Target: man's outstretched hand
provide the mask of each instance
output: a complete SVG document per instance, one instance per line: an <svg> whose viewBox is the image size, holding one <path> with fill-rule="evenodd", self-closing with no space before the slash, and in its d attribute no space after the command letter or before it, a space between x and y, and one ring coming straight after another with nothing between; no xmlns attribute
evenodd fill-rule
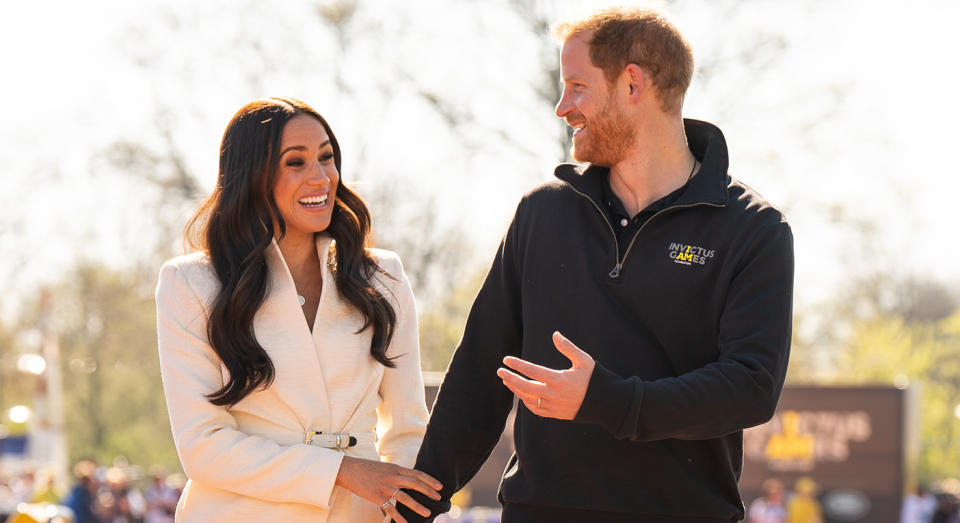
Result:
<svg viewBox="0 0 960 523"><path fill-rule="evenodd" d="M553 342L556 347L573 365L569 369L556 370L545 367L511 356L506 357L503 361L506 366L530 378L526 378L505 368L498 369L497 373L504 383L525 405L530 411L539 416L567 420L572 420L580 409L595 365L594 359L558 332L553 332Z"/></svg>

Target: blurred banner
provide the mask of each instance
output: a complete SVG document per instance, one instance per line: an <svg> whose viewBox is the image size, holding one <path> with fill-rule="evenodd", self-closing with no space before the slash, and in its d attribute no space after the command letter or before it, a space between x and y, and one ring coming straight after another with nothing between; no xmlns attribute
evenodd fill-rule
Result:
<svg viewBox="0 0 960 523"><path fill-rule="evenodd" d="M744 466L740 485L745 505L762 495L761 483L768 478L777 478L790 493L799 478L813 479L826 522L847 522L894 523L898 521L905 483L908 443L909 395L908 391L890 387L786 387L772 421L744 431Z"/></svg>

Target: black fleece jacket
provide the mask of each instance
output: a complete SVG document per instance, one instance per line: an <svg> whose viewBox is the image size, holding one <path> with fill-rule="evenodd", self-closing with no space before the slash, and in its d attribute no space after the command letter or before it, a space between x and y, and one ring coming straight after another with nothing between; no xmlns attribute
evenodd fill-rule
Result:
<svg viewBox="0 0 960 523"><path fill-rule="evenodd" d="M782 214L759 195L727 174L728 158L723 134L712 124L685 119L689 147L703 165L678 198L647 221L629 241L624 256L619 255L616 235L602 208L601 168L591 167L582 172L570 164L555 169L558 180L536 188L522 199L469 315L464 334L440 387L416 466L444 483L441 502L415 496L436 514L449 509L449 497L469 481L497 443L512 405L512 395L495 373L509 354L555 369L571 365L553 345L550 334L558 330L597 361L582 406L573 422L537 417L520 404L514 427L515 453L505 471L500 490L501 502L533 506L602 511L636 515L638 521L740 520L745 514L737 486L742 466L742 429L770 420L777 404L786 372L791 335L793 268L792 233ZM424 520L407 509L402 512L409 521Z"/></svg>

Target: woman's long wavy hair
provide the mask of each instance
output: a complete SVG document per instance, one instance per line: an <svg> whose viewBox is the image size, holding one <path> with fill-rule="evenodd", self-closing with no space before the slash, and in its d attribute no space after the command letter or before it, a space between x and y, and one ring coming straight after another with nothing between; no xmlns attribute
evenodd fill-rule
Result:
<svg viewBox="0 0 960 523"><path fill-rule="evenodd" d="M281 238L285 231L285 223L272 196L278 168L282 133L287 122L299 114L308 114L320 122L329 136L337 172L341 171L341 151L333 132L324 118L303 102L290 98L269 98L248 103L235 114L226 128L221 144L218 182L216 188L188 223L185 234L185 243L208 254L221 286L209 310L207 332L210 344L230 373L230 379L223 387L207 396L212 404L224 406L234 405L259 387L267 388L276 376L273 363L255 336L252 320L266 297L268 277L266 253L278 229ZM385 297L372 286L371 279L376 272L385 273L369 255L371 216L362 198L343 183L341 178L336 194L335 205L327 232L334 239L333 266L337 290L365 317L360 332L372 327L371 355L387 368L396 366L385 354L396 327L396 313Z"/></svg>

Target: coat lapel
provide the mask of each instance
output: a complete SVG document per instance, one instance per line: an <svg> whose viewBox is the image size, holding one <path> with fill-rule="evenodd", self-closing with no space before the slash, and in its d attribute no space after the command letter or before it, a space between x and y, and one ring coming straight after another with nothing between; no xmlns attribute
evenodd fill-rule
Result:
<svg viewBox="0 0 960 523"><path fill-rule="evenodd" d="M272 386L283 402L289 405L304 431L324 428L330 425L331 415L329 400L322 369L312 334L309 330L299 303L294 282L275 240L267 250L268 284L266 297L254 320L255 335L269 355L277 371L275 380ZM326 262L326 253L331 239L325 235L318 235L317 247L325 246L319 253L324 273L324 287L321 296L321 305L329 290ZM323 310L321 306L318 310L318 318Z"/></svg>

